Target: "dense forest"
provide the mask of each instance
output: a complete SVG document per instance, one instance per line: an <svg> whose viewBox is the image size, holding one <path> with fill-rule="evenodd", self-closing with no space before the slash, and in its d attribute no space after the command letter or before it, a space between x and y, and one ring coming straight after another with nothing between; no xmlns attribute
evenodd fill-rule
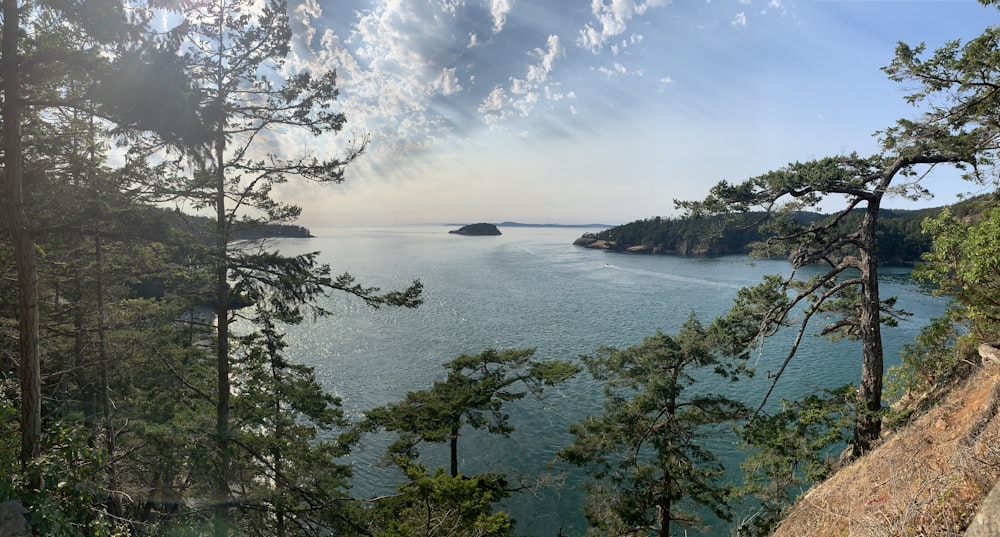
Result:
<svg viewBox="0 0 1000 537"><path fill-rule="evenodd" d="M739 184L719 183L703 200L680 202L685 218L642 220L607 232L607 239L668 252L788 252L792 270L739 291L730 311L714 320L689 319L674 331L659 331L626 348L601 347L588 357L538 361L531 347L456 355L444 364L439 381L350 421L335 396L322 390L312 369L287 359L284 328L330 314L315 302L329 293L343 293L370 308L419 308L422 284L384 292L317 262L317 255L283 256L251 230L308 233L294 224L300 209L272 198L274 187L288 181L341 182L367 141L340 142L347 116L337 107L336 73L284 71L292 31L286 1L204 0L185 2L3 2L1 50L3 165L0 318L0 522L10 535L91 536L215 535L515 536L515 522L500 506L503 499L526 490L500 473L466 474L460 466L461 431L471 427L504 437L516 427L505 407L585 373L603 388L605 408L571 427L574 440L557 455L590 476L584 512L592 535L673 535L699 528L698 507L732 523L736 536L766 535L807 485L834 470L829 451L849 447L848 456L869 454L889 416L902 423L908 415L885 404L880 327L904 314L878 294L878 264L923 258L917 274L955 300L945 317L930 324L887 380L896 393L928 391L975 366L974 344L995 337L999 326L1000 209L992 196L953 209L905 214L880 208L885 192L920 195L919 176L934 165L958 165L980 190L995 188L1000 28L991 28L967 44L952 43L932 53L901 44L886 74L909 88L925 114L886 129L877 156L843 155L790 165ZM700 393L696 378L716 374L735 381L753 373L749 356L778 330L858 340L861 350L860 383L783 404L773 415L762 411L763 403ZM373 498L352 497L349 453L375 432L393 436L384 458L401 471L395 494ZM745 481L735 483L703 441L715 425L736 428L746 453ZM342 149L338 157L273 154L275 138L292 131ZM420 452L428 443L448 445L449 467L428 467ZM844 211L819 217L815 208L828 195L846 200ZM737 516L735 498L756 497L753 516ZM817 265L827 269L808 279L796 278L798 268Z"/></svg>
<svg viewBox="0 0 1000 537"><path fill-rule="evenodd" d="M758 243L765 243L776 234L769 233L757 223L767 216L761 212L733 217L711 216L703 218L675 217L652 217L609 228L600 232L585 234L576 244L586 246L602 240L602 249L619 252L690 255L749 255ZM941 214L943 207L915 210L881 209L877 232L878 238L879 262L884 265L914 265L931 247L932 237L922 229L923 220ZM959 218L966 218L991 202L986 196L978 196L949 206L951 213ZM820 223L828 220L832 216L815 213L802 212L792 216L793 220L801 224ZM844 227L856 226L864 212L856 208L843 222ZM791 252L773 248L764 253L772 257L787 257Z"/></svg>

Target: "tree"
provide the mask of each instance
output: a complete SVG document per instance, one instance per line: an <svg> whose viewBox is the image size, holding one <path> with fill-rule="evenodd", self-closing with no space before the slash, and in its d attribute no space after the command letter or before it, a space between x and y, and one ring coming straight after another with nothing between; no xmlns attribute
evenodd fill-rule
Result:
<svg viewBox="0 0 1000 537"><path fill-rule="evenodd" d="M691 503L707 507L722 518L728 518L728 487L719 483L724 470L717 458L702 445L711 426L741 418L745 413L744 405L719 395L685 393L695 383L692 371L713 366L718 373L730 378L734 370L714 357L706 329L691 315L674 338L659 332L624 350L603 346L595 356L584 356L584 361L594 378L604 381L605 407L603 415L590 417L570 427L576 439L559 453L560 458L581 467L598 481L588 485L588 501L585 514L592 525L610 535L630 535L651 534L667 537L675 525L690 527L700 524L697 515L685 509L684 504Z"/></svg>
<svg viewBox="0 0 1000 537"><path fill-rule="evenodd" d="M963 44L958 40L950 41L927 57L925 44L913 45L898 43L892 62L882 70L893 80L907 85L906 102L924 108L924 114L916 120L904 119L885 131L883 140L886 148L901 155L916 155L931 147L944 154L976 155L974 159L963 159L971 167L964 177L982 185L992 182L996 187L996 175L989 173L996 163L996 151L1000 142L1000 119L998 115L1000 68L997 52L1000 47L1000 27L994 26L985 29L981 35ZM980 0L980 4L1000 6L996 0Z"/></svg>
<svg viewBox="0 0 1000 537"><path fill-rule="evenodd" d="M21 439L20 460L23 468L41 454L41 369L39 347L39 278L36 252L38 208L28 199L34 186L25 173L24 161L26 140L23 126L27 116L41 117L44 111L78 109L116 124L120 131L134 136L143 131L157 131L164 135L186 132L195 124L196 109L186 100L187 78L170 59L175 58L168 32L157 38L147 25L149 12L142 9L128 9L120 2L101 0L90 2L45 2L20 4L15 0L5 0L2 5L3 35L0 45L0 76L3 80L4 207L17 273L21 408L20 429ZM117 93L99 91L112 85L127 95L147 95L154 92L165 99L157 109L161 114L152 121L136 113L144 108L122 108L113 100ZM157 60L156 76L121 78L123 71L148 65ZM74 86L83 86L80 91L66 91Z"/></svg>
<svg viewBox="0 0 1000 537"><path fill-rule="evenodd" d="M891 323L902 313L895 308L895 299L882 299L879 294L877 229L883 198L891 193L913 197L922 194L917 169L945 163L973 162L975 154L959 143L916 146L894 156L879 155L863 158L855 154L796 163L734 185L725 181L714 186L705 201L676 203L693 219L709 215L743 215L754 210L763 215L750 224L762 226L772 236L755 246L755 255L789 255L792 267L788 277L766 277L758 287L738 295L728 319L746 348L752 347L761 339L774 334L782 326L798 325L796 337L772 383L771 390L793 358L813 316L828 320L820 334L861 340L862 353L861 378L857 394L859 401L853 444L855 456L868 452L880 436L883 375L882 323ZM822 201L833 195L846 197L846 206L823 220L801 224L794 217L798 212L816 207ZM810 266L820 266L826 271L805 280L797 280L799 269ZM847 218L859 209L864 214L855 225ZM892 184L899 177L905 179L899 185ZM762 408L772 390L761 401ZM793 318L801 310L801 319Z"/></svg>
<svg viewBox="0 0 1000 537"><path fill-rule="evenodd" d="M441 467L431 475L424 466L418 462L401 458L398 462L408 480L397 487L397 494L375 502L371 534L377 537L507 537L513 535L513 523L506 512L494 512L495 504L510 494L506 480L502 474L488 473L469 477L450 475Z"/></svg>
<svg viewBox="0 0 1000 537"><path fill-rule="evenodd" d="M849 390L854 389L850 384L836 390L828 390L821 394L813 394L796 401L783 400L779 408L771 414L762 412L754 415L741 427L740 434L747 456L741 463L744 473L744 484L739 491L741 495L754 497L760 502L740 522L736 534L741 537L769 535L799 495L813 483L823 479L830 473L836 460L832 456L831 450L840 447L849 436L851 423Z"/></svg>
<svg viewBox="0 0 1000 537"><path fill-rule="evenodd" d="M704 202L679 204L690 216L745 213L753 207L764 207L778 235L767 242L773 253L792 252L793 271L784 283L772 282L774 291L796 290L793 298L785 300L781 292L777 303L761 304L759 336L766 336L787 320L792 309L806 303L799 331L800 336L811 316L823 311L823 304L834 298L842 317L826 327L862 340L862 362L858 412L854 437L854 454L866 453L879 436L883 370L880 324L888 304L879 297L877 273L879 255L874 238L884 196L892 194L913 197L930 195L919 181L936 164L950 163L965 171L966 178L983 185L996 179L990 172L1000 140L1000 94L997 90L1000 70L997 52L1000 41L1000 27L991 27L964 45L953 40L925 59L925 45L898 44L893 61L884 70L891 80L912 85L906 102L927 108L921 118L900 120L881 134L883 153L863 160L854 155L794 164L738 184L719 183ZM832 194L846 196L846 207L828 220L809 226L789 225L789 214L815 205ZM806 283L792 285L796 269L813 264L824 266L828 272ZM865 213L859 225L844 226L840 223L855 208ZM846 311L839 307L851 304L843 292L851 287L861 300ZM847 269L858 269L859 276L836 280ZM797 338L784 362L791 361L801 337ZM980 0L983 5L998 5L995 0Z"/></svg>
<svg viewBox="0 0 1000 537"><path fill-rule="evenodd" d="M506 436L514 430L503 408L505 403L521 399L529 394L540 395L545 387L563 382L580 371L577 366L565 361L542 361L532 360L535 349L512 349L501 351L488 349L477 355L463 354L444 364L448 374L446 380L437 382L428 390L408 392L403 401L367 411L365 427L370 430L383 429L400 433L400 438L389 447L389 454L412 459L418 456L415 447L422 442L450 442L450 476L458 477L458 440L463 426L468 425L477 429L486 427L489 432Z"/></svg>
<svg viewBox="0 0 1000 537"><path fill-rule="evenodd" d="M962 377L976 360L976 349L981 343L995 341L1000 325L1000 279L997 274L1000 268L1000 210L991 199L982 212L963 219L956 218L950 208L924 221L924 230L934 238L931 251L925 254L913 274L917 280L934 285L936 294L950 297L951 301L943 314L921 330L914 343L904 346L901 363L889 370L896 396L919 395L945 388L950 380Z"/></svg>
<svg viewBox="0 0 1000 537"><path fill-rule="evenodd" d="M350 468L335 462L346 453L346 447L335 439L337 431L346 424L338 399L324 392L315 379L312 368L288 362L283 355L284 339L276 324L276 318L257 304L257 329L242 338L239 347L244 350L233 365L241 378L233 412L235 425L233 440L241 449L235 461L237 473L242 476L239 506L247 512L241 534L281 537L310 534L310 529L323 528L328 532L345 524L339 517L344 510L339 506L349 499L344 491Z"/></svg>
<svg viewBox="0 0 1000 537"><path fill-rule="evenodd" d="M345 167L360 155L365 143L349 148L343 157L320 160L309 154L286 158L273 150L277 137L292 134L315 136L341 131L347 119L333 107L337 94L335 71L286 73L284 61L290 50L291 34L285 0L199 0L186 3L184 14L190 33L183 47L191 76L202 93L209 138L199 150L188 153L192 173L162 193L165 198L182 197L196 208L210 210L215 218L205 255L214 272L215 352L217 379L214 396L216 409L215 536L228 534L230 507L233 503L234 459L233 381L231 324L237 319L239 302L268 301L267 313L279 322L299 322L303 312L324 313L310 302L323 293L335 288L358 296L373 306L384 304L415 306L419 301L419 283L402 292L378 295L378 289L361 287L347 274L331 279L328 267L316 265L315 253L289 258L260 249L255 242L242 247L231 244L233 230L266 223L287 223L298 216L300 208L277 201L272 195L273 188L292 177L329 183L343 181Z"/></svg>

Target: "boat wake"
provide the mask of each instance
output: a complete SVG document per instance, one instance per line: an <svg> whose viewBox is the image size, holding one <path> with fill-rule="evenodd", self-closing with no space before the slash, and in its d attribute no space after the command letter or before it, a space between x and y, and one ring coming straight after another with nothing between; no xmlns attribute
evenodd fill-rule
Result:
<svg viewBox="0 0 1000 537"><path fill-rule="evenodd" d="M661 279L689 283L705 286L721 288L738 289L743 285L725 282L721 282L702 278L691 277L667 272L659 272L642 269L629 268L607 263L603 266L606 268L639 275L653 277Z"/></svg>

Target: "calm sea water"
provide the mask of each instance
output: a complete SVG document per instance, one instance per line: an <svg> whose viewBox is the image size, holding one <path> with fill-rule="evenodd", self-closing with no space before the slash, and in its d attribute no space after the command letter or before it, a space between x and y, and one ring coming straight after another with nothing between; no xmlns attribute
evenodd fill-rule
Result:
<svg viewBox="0 0 1000 537"><path fill-rule="evenodd" d="M289 330L290 358L314 366L319 380L328 390L342 397L347 413L358 419L366 409L399 400L407 391L424 389L444 377L441 364L462 353L477 353L487 348L536 348L537 359L569 359L594 352L600 345L631 346L658 329L673 334L693 310L704 324L728 309L738 288L758 282L763 274L787 273L789 266L783 261L752 261L745 257L687 258L614 254L575 247L570 243L584 231L571 228L502 228L503 236L473 237L451 235L441 226L316 229L317 238L283 240L277 245L286 255L318 250L335 273L350 272L366 285L399 290L418 278L425 284L424 304L416 310L385 308L374 310L347 296L335 295L323 304L335 314ZM517 520L518 534L544 536L584 534L582 476L572 468L552 462L557 451L571 440L568 425L602 409L600 386L584 375L548 392L543 401L527 398L509 406L516 431L507 439L465 430L459 444L461 472L505 471L513 482L530 482L545 473L560 473L563 485L517 494L505 504ZM793 397L822 388L858 381L861 348L854 342L830 343L820 338L810 338L787 370L776 397ZM907 269L884 269L882 296L899 295L899 306L915 314L897 328L884 330L887 364L896 363L902 344L912 341L919 329L943 310L943 301L909 280ZM351 458L355 475L353 492L359 497L389 492L401 478L396 469L379 464L386 437L369 438ZM753 359L760 375L735 383L707 380L698 389L720 392L756 405L768 384L764 371L778 369L787 347L772 343ZM740 453L732 439L721 435L708 445L733 468L739 465ZM429 446L422 449L429 466L447 466L446 446ZM717 524L711 534L730 535L727 526Z"/></svg>

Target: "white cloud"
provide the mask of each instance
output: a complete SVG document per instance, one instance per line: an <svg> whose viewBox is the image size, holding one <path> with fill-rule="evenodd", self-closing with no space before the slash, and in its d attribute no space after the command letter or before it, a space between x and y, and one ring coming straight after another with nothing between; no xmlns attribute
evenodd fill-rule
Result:
<svg viewBox="0 0 1000 537"><path fill-rule="evenodd" d="M511 112L506 109L510 100L502 87L496 86L480 103L477 109L479 113L483 114L485 121L490 124L495 124L503 121L511 116Z"/></svg>
<svg viewBox="0 0 1000 537"><path fill-rule="evenodd" d="M783 5L782 4L781 0L770 0L769 4L768 2L768 7L775 8L779 8Z"/></svg>
<svg viewBox="0 0 1000 537"><path fill-rule="evenodd" d="M301 40L305 43L311 43L317 33L317 29L313 23L322 16L323 12L318 0L303 0L295 8L293 12L293 18L297 23L302 25L302 30L303 34Z"/></svg>
<svg viewBox="0 0 1000 537"><path fill-rule="evenodd" d="M468 43L467 48L473 48L479 45L478 39L478 35L474 32L470 32L469 35L469 39Z"/></svg>
<svg viewBox="0 0 1000 537"><path fill-rule="evenodd" d="M443 68L439 77L433 82L433 87L439 91L441 95L450 95L462 91L463 88L459 82L456 73L456 68Z"/></svg>
<svg viewBox="0 0 1000 537"><path fill-rule="evenodd" d="M674 80L669 76L660 78L660 83L665 84L673 84Z"/></svg>
<svg viewBox="0 0 1000 537"><path fill-rule="evenodd" d="M443 11L453 16L456 14L458 9L464 6L464 0L440 0L439 4L442 10Z"/></svg>
<svg viewBox="0 0 1000 537"><path fill-rule="evenodd" d="M506 19L512 8L513 0L490 0L490 12L493 19L493 29L494 33L499 33L503 28L506 22Z"/></svg>
<svg viewBox="0 0 1000 537"><path fill-rule="evenodd" d="M435 109L441 97L455 97L466 90L461 81L473 82L468 63L462 61L462 54L468 50L467 36L474 35L470 26L457 26L466 0L441 0L430 3L417 3L404 0L378 0L369 9L355 12L356 19L343 37L329 27L313 43L316 50L292 59L289 63L297 69L310 68L318 73L333 67L337 70L340 93L337 106L348 114L349 132L370 134L372 141L361 167L392 166L416 151L422 151L440 142L448 136L453 125ZM318 19L320 15L320 0L306 0L296 11L304 19Z"/></svg>
<svg viewBox="0 0 1000 537"><path fill-rule="evenodd" d="M591 7L592 14L596 21L587 23L578 35L577 44L590 50L595 54L601 51L610 40L622 34L627 30L628 22L635 17L644 15L651 9L667 5L670 0L609 0L606 4L605 0L592 0Z"/></svg>
<svg viewBox="0 0 1000 537"><path fill-rule="evenodd" d="M552 70L555 60L564 54L565 52L557 35L550 35L547 40L546 45L547 49L536 48L533 53L541 60L536 64L530 65L528 69L527 79L532 82L541 83L546 81Z"/></svg>
<svg viewBox="0 0 1000 537"><path fill-rule="evenodd" d="M524 78L510 76L508 91L496 87L480 105L478 111L484 115L487 122L492 123L517 115L526 117L541 100L543 93L547 101L560 101L564 95L560 92L552 91L547 85L556 61L566 54L558 35L550 35L546 40L545 48L536 48L529 54L537 58L536 62L528 65ZM508 111L502 111L506 107Z"/></svg>
<svg viewBox="0 0 1000 537"><path fill-rule="evenodd" d="M731 22L733 26L745 27L747 23L746 16L744 12L739 12Z"/></svg>

